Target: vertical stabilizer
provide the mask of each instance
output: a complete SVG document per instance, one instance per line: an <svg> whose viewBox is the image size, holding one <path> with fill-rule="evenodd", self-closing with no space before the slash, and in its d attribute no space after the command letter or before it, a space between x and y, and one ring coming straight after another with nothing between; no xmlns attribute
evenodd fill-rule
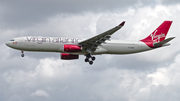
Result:
<svg viewBox="0 0 180 101"><path fill-rule="evenodd" d="M172 21L164 21L157 29L152 32L149 36L144 39L140 40L141 41L145 43L150 47L153 48L154 47L153 44L155 42L160 42L164 40L172 23Z"/></svg>

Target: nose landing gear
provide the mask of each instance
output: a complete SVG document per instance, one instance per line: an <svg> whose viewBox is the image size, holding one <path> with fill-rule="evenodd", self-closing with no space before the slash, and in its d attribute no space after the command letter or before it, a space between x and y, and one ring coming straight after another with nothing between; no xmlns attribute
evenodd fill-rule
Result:
<svg viewBox="0 0 180 101"><path fill-rule="evenodd" d="M90 65L92 65L94 60L97 59L93 56L90 55L92 54L87 54L85 60L85 62L89 62Z"/></svg>
<svg viewBox="0 0 180 101"><path fill-rule="evenodd" d="M22 55L21 53L21 57L24 57L25 56L23 51L21 51Z"/></svg>

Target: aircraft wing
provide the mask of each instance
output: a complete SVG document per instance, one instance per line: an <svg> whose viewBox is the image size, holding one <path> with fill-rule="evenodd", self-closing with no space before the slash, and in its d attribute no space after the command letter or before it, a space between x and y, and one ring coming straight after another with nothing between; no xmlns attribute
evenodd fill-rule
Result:
<svg viewBox="0 0 180 101"><path fill-rule="evenodd" d="M79 45L83 47L83 49L90 49L91 51L95 51L97 47L103 43L105 43L105 41L110 39L112 34L124 26L125 22L124 20L122 23L115 27L105 32L91 38L86 40L79 43Z"/></svg>

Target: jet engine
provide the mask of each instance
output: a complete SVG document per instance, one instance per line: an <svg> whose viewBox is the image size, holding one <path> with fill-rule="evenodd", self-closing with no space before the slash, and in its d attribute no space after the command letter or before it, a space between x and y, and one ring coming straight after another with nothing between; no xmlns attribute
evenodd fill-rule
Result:
<svg viewBox="0 0 180 101"><path fill-rule="evenodd" d="M69 54L65 53L61 53L61 58L62 60L66 60L79 59L79 55Z"/></svg>
<svg viewBox="0 0 180 101"><path fill-rule="evenodd" d="M82 50L80 46L76 45L65 44L64 47L64 52L80 52Z"/></svg>

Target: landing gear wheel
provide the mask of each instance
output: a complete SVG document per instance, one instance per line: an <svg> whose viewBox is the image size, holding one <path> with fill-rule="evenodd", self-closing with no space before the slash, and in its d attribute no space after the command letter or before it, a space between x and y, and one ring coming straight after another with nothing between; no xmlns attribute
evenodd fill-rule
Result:
<svg viewBox="0 0 180 101"><path fill-rule="evenodd" d="M86 57L85 62L89 62L89 59L87 58Z"/></svg>
<svg viewBox="0 0 180 101"><path fill-rule="evenodd" d="M21 51L22 55L21 53L21 57L24 57L24 53L25 52Z"/></svg>
<svg viewBox="0 0 180 101"><path fill-rule="evenodd" d="M24 54L21 54L21 57L24 57Z"/></svg>
<svg viewBox="0 0 180 101"><path fill-rule="evenodd" d="M91 59L94 61L96 58L93 56Z"/></svg>
<svg viewBox="0 0 180 101"><path fill-rule="evenodd" d="M93 63L93 61L89 61L89 64L92 65Z"/></svg>
<svg viewBox="0 0 180 101"><path fill-rule="evenodd" d="M89 53L84 56L86 56L85 61L85 62L89 62L90 65L92 65L94 60L97 59Z"/></svg>

